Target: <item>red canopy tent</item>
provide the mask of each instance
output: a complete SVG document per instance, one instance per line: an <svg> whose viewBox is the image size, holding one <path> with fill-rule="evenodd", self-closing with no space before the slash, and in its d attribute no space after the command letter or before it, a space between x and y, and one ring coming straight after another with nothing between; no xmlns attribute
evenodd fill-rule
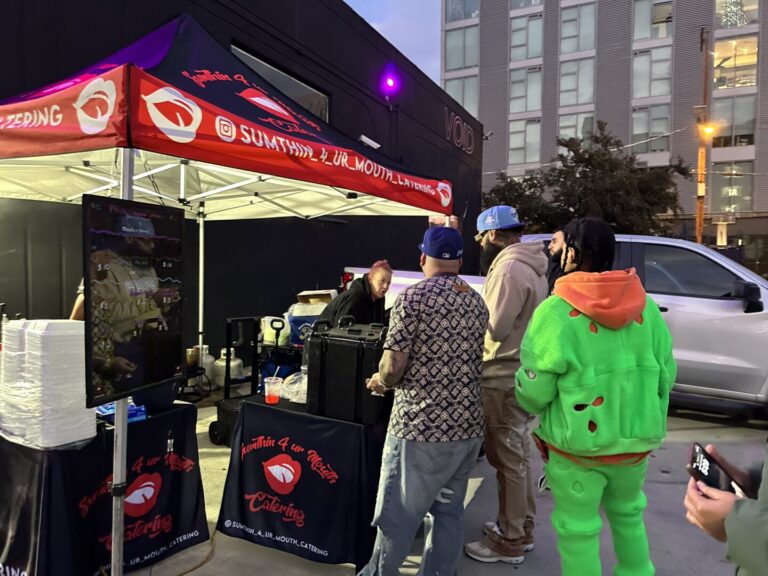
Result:
<svg viewBox="0 0 768 576"><path fill-rule="evenodd" d="M114 148L133 148L145 169L132 175L136 196L150 202L178 202L190 208L205 199L207 218L224 219L294 215L306 218L342 213L353 215L404 215L418 213L452 213L451 183L408 174L401 168L372 160L361 145L329 127L286 97L218 43L193 19L185 14L109 58L71 78L0 104L0 196L76 202L82 194L109 193L118 185Z"/></svg>

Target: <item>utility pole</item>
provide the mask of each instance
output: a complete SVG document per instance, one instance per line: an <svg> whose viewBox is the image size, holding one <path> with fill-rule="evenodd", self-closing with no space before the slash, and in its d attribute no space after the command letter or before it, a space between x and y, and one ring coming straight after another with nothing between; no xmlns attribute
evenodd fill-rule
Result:
<svg viewBox="0 0 768 576"><path fill-rule="evenodd" d="M709 107L710 95L712 87L709 79L710 69L710 44L709 39L710 33L708 29L702 27L700 31L700 50L703 56L702 91L702 105L694 106L694 115L697 123L699 139L697 166L697 188L695 222L695 238L697 243L702 244L704 225L704 211L707 188L706 180L707 172L707 151L708 145L714 132L714 128L709 122Z"/></svg>

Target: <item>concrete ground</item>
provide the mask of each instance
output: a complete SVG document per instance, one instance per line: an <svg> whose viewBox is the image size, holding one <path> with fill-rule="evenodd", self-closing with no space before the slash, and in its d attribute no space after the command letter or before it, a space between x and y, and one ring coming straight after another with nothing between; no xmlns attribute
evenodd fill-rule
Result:
<svg viewBox="0 0 768 576"><path fill-rule="evenodd" d="M734 569L724 558L724 546L706 537L686 522L682 502L688 477L685 467L690 442L715 443L723 454L736 463L746 464L763 459L768 422L741 421L730 418L685 411L673 411L669 420L669 433L665 445L652 455L646 485L648 501L646 520L652 552L658 575L732 576ZM350 565L323 565L218 533L215 529L229 458L229 448L211 445L207 432L209 423L216 418L215 407L206 407L199 410L197 427L201 468L205 490L206 510L212 537L210 541L182 552L154 566L134 573L143 576L274 574L282 576L328 575L353 576L354 568ZM459 574L463 576L509 575L512 571L521 575L554 576L560 573L554 533L549 522L553 501L546 491L537 498L538 512L535 549L519 567L503 564L481 564L463 555L459 565ZM465 521L467 542L480 539L484 521L496 518L496 491L494 471L483 458L474 468L468 493ZM602 553L605 575L610 574L613 558L607 525L603 530ZM416 574L420 559L419 546L422 542L416 542L411 556L401 570L401 574ZM533 469L538 476L543 467L537 454Z"/></svg>

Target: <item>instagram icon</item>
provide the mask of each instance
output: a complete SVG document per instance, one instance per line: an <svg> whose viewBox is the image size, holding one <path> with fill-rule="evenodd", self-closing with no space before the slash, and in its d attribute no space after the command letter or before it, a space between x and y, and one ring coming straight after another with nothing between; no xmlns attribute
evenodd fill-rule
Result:
<svg viewBox="0 0 768 576"><path fill-rule="evenodd" d="M232 142L236 136L236 126L232 121L225 117L221 116L217 116L215 122L215 130L220 139L226 142Z"/></svg>

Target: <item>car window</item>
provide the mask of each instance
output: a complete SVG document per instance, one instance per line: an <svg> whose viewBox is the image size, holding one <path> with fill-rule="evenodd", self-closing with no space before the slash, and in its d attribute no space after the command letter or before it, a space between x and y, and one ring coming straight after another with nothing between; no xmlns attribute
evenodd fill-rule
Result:
<svg viewBox="0 0 768 576"><path fill-rule="evenodd" d="M737 277L714 261L698 253L682 248L652 244L645 244L645 288L649 292L705 297L727 297L731 295Z"/></svg>

